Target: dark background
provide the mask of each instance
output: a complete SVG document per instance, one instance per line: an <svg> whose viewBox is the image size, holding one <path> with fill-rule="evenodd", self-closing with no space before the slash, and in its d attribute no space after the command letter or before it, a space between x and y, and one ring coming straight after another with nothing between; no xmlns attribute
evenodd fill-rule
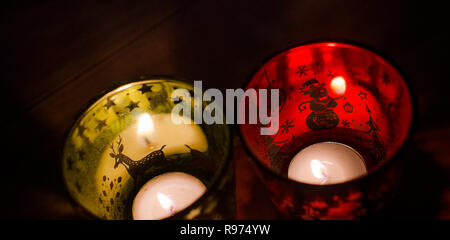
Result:
<svg viewBox="0 0 450 240"><path fill-rule="evenodd" d="M146 1L124 0L102 1L10 1L2 2L1 40L2 44L1 114L0 123L2 135L0 149L0 218L63 219L83 218L66 193L61 178L60 170L61 150L65 133L87 102L118 82L130 80L146 74L173 75L192 80L203 80L204 88L240 88L259 65L270 56L288 46L302 42L327 39L347 40L369 46L391 59L405 75L416 101L416 110L412 158L407 160L403 184L396 202L380 216L388 218L450 219L450 130L449 51L448 8L436 1L349 1L335 0L251 1L220 0L216 1L162 0ZM236 182L239 218L277 218L269 202L262 200L264 192L251 173L242 172L245 166L237 164L241 172L237 174Z"/></svg>

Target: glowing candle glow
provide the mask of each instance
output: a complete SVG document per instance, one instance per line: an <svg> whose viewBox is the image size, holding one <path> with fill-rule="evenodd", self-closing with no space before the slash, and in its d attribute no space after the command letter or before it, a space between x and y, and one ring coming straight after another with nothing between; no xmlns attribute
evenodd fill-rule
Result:
<svg viewBox="0 0 450 240"><path fill-rule="evenodd" d="M204 194L206 190L205 185L198 179L191 175L181 172L170 172L159 175L153 178L142 187L136 196L133 203L132 210L133 219L138 220L155 220L167 218L189 206Z"/></svg>
<svg viewBox="0 0 450 240"><path fill-rule="evenodd" d="M175 212L176 208L175 202L170 198L165 195L166 194L161 193L157 193L157 197L160 204L162 208L163 208L169 212L171 214Z"/></svg>
<svg viewBox="0 0 450 240"><path fill-rule="evenodd" d="M363 157L354 149L344 144L335 142L321 142L307 147L300 151L292 160L288 169L288 178L296 181L310 184L323 185L333 184L345 182L367 174L367 171Z"/></svg>
<svg viewBox="0 0 450 240"><path fill-rule="evenodd" d="M200 126L196 124L189 118L182 116L176 116L189 123L190 124L176 124L172 121L171 114L159 114L151 115L147 113L143 113L138 117L136 122L127 128L118 135L123 139L124 147L124 154L134 160L138 160L144 157L151 152L159 149L165 145L163 151L166 156L173 154L190 152L190 149L185 146L187 145L193 149L203 152L207 151L208 147L208 143L205 135ZM106 160L109 161L109 149L107 149ZM114 139L113 143L117 142L118 139Z"/></svg>
<svg viewBox="0 0 450 240"><path fill-rule="evenodd" d="M141 115L138 121L137 132L138 136L139 134L139 140L137 141L140 141L142 145L149 145L150 143L150 141L147 136L151 135L154 131L154 124L152 119L148 113L145 113Z"/></svg>
<svg viewBox="0 0 450 240"><path fill-rule="evenodd" d="M330 86L332 90L333 90L335 94L339 95L343 95L345 93L346 89L346 83L345 79L341 76L336 76L338 77L333 78L331 82L330 81Z"/></svg>

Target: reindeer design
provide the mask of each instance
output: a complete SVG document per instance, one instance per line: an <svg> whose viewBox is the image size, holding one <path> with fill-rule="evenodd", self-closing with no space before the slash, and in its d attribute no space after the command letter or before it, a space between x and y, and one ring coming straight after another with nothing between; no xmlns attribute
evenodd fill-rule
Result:
<svg viewBox="0 0 450 240"><path fill-rule="evenodd" d="M114 149L114 143L111 144L112 153L109 154L116 161L114 166L115 170L121 163L125 167L127 171L134 180L135 188L137 187L141 180L141 178L145 171L152 165L157 164L163 163L166 159L163 150L166 145L164 145L158 150L152 152L144 157L138 161L135 161L130 158L122 153L125 146L122 143L122 139L120 135L117 143L118 147L118 152L116 153Z"/></svg>

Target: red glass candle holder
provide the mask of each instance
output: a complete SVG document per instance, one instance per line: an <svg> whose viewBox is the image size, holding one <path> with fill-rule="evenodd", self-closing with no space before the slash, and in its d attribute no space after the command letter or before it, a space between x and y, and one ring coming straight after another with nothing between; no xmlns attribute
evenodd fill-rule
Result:
<svg viewBox="0 0 450 240"><path fill-rule="evenodd" d="M249 152L253 157L257 172L269 190L272 200L282 214L289 218L318 219L351 219L376 212L395 191L400 165L394 159L401 158L401 148L408 136L412 118L412 105L408 87L400 73L386 60L370 50L350 44L334 42L320 42L298 46L280 53L265 63L252 77L245 89L279 89L279 131L272 135L260 135L261 124L240 124L241 135ZM292 158L302 149L316 143L329 141L346 144L360 153L364 159L367 170L367 175L338 184L316 185L299 182L288 179L288 168ZM247 104L256 104L251 101Z"/></svg>

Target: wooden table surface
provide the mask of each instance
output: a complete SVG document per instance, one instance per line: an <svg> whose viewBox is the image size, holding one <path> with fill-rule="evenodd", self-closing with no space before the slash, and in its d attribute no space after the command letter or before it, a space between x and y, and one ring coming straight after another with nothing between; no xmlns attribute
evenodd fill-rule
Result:
<svg viewBox="0 0 450 240"><path fill-rule="evenodd" d="M83 218L72 204L61 181L60 164L61 150L65 133L88 101L117 83L148 74L172 75L192 80L203 80L204 88L239 88L265 59L288 46L307 41L327 39L349 40L373 47L392 59L406 76L417 102L416 125L413 140L416 153L406 169L407 186L399 193L399 203L381 217L405 218L450 219L450 121L447 112L449 108L449 35L446 9L437 2L331 0L253 1L220 0L216 1L160 0L146 1L124 0L102 1L47 1L6 1L2 10L2 103L1 131L5 133L0 150L6 152L2 160L0 218L65 219ZM270 219L279 217L245 161L238 161L236 167L237 218Z"/></svg>

